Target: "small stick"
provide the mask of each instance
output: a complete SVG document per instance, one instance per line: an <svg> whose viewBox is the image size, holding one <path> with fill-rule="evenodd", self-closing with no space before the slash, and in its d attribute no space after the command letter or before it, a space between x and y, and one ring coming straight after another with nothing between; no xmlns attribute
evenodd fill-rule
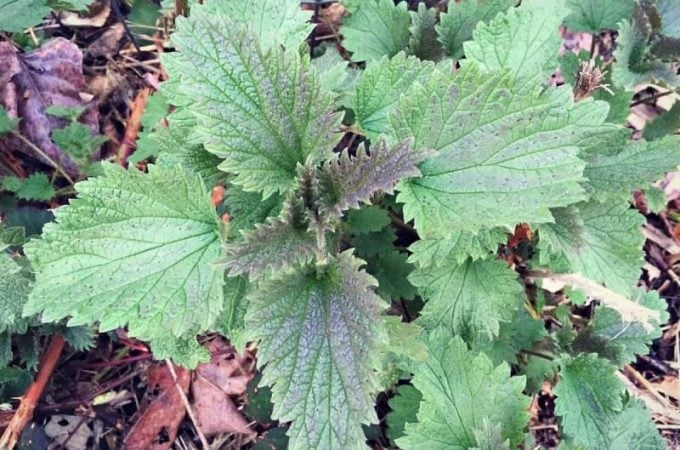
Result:
<svg viewBox="0 0 680 450"><path fill-rule="evenodd" d="M151 88L145 87L136 96L131 106L131 112L127 122L123 140L118 150L118 163L123 166L127 163L127 160L136 144L136 142L141 125L141 119L147 103L148 96Z"/></svg>
<svg viewBox="0 0 680 450"><path fill-rule="evenodd" d="M28 139L18 132L14 131L12 134L33 150L38 155L43 158L68 181L72 185L76 183L74 181L63 168L40 148Z"/></svg>
<svg viewBox="0 0 680 450"><path fill-rule="evenodd" d="M187 397L182 388L179 384L176 372L172 363L168 358L165 361L179 395L181 399L187 413L197 432L197 434L205 450L210 450L210 446L205 436L201 430L197 420L190 405Z"/></svg>
<svg viewBox="0 0 680 450"><path fill-rule="evenodd" d="M19 406L8 426L0 439L0 449L12 449L17 443L25 427L32 418L38 402L54 370L66 343L61 335L55 335L52 339L49 346L42 359L39 371L35 379L22 398Z"/></svg>

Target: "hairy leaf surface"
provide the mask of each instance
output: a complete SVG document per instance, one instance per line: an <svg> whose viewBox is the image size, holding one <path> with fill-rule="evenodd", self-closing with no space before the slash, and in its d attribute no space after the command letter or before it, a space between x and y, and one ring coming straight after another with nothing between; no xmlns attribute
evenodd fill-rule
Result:
<svg viewBox="0 0 680 450"><path fill-rule="evenodd" d="M508 322L512 320L515 311L521 303L523 292L516 275L505 263L495 260L468 261L461 265L456 264L455 257L449 256L444 264L436 268L419 269L413 272L409 279L414 286L418 287L423 298L427 300L418 322L429 330L442 326L452 333L462 336L470 342L483 338L491 339L498 334L500 322ZM487 281L494 280L493 284Z"/></svg>
<svg viewBox="0 0 680 450"><path fill-rule="evenodd" d="M273 417L280 421L293 421L287 433L291 437L289 449L355 449L366 448L361 423L373 423L377 420L373 407L373 394L379 388L373 368L377 362L375 350L385 336L378 316L382 302L371 290L376 284L375 280L358 269L362 262L345 252L322 273L293 271L262 283L249 295L250 303L246 318L247 327L261 342L258 359L265 365L262 382L267 385L272 385Z"/></svg>
<svg viewBox="0 0 680 450"><path fill-rule="evenodd" d="M456 59L460 59L463 55L463 43L472 39L474 30L478 23L489 23L499 13L506 11L517 3L513 0L464 0L460 2L450 2L448 6L448 12L440 14L440 23L436 28L440 42L444 45L447 55Z"/></svg>
<svg viewBox="0 0 680 450"><path fill-rule="evenodd" d="M350 104L356 115L357 124L370 138L374 138L384 131L388 123L388 115L395 110L400 96L415 82L425 80L435 64L423 62L415 57L407 57L405 53L401 52L390 59L385 57L369 65L358 80L353 97Z"/></svg>
<svg viewBox="0 0 680 450"><path fill-rule="evenodd" d="M567 5L571 12L564 20L564 24L573 32L583 32L595 34L605 30L613 30L617 29L617 25L620 21L629 19L632 15L636 3L635 0L568 0Z"/></svg>
<svg viewBox="0 0 680 450"><path fill-rule="evenodd" d="M436 25L437 21L437 13L435 8L429 8L423 3L419 3L417 11L411 11L411 28L410 26L411 37L409 43L409 53L417 57L422 60L430 60L437 61L442 58L443 50L441 44L437 39Z"/></svg>
<svg viewBox="0 0 680 450"><path fill-rule="evenodd" d="M550 206L563 206L586 199L582 185L585 163L577 157L585 142L610 128L601 125L607 117L607 104L603 102L583 101L574 105L570 88L559 88L549 93L541 93L540 80L518 81L508 74L498 75L484 75L473 67L466 67L455 76L434 72L426 86L415 88L400 100L399 107L391 116L391 135L398 138L413 137L415 150L426 148L437 150L436 154L419 165L423 177L400 182L397 200L404 203L404 214L407 221L413 219L420 235L425 238L444 237L457 229L475 234L479 228L504 227L509 230L520 222L539 223L552 221Z"/></svg>
<svg viewBox="0 0 680 450"><path fill-rule="evenodd" d="M25 250L37 272L35 287L24 310L25 314L41 313L44 323L70 317L69 324L78 325L99 322L101 332L127 325L131 336L150 341L153 346L164 340L195 334L211 327L222 307L222 273L213 269L212 264L222 252L218 234L218 223L208 195L200 178L191 177L179 168L171 169L151 166L148 175L104 163L102 167L104 175L79 183L77 187L79 198L55 211L57 223L49 223L44 227L43 238L26 243Z"/></svg>
<svg viewBox="0 0 680 450"><path fill-rule="evenodd" d="M644 217L635 211L630 209L628 203L618 202L599 203L591 201L580 205L554 211L556 223L540 225L539 236L540 263L557 272L575 272L624 295L630 294L636 285L640 275L642 263L642 245L644 241L640 228L644 222Z"/></svg>
<svg viewBox="0 0 680 450"><path fill-rule="evenodd" d="M407 47L409 43L410 33L409 28L411 19L405 1L396 5L392 0L362 0L349 17L345 19L341 30L343 37L342 46L352 53L351 61L369 61L379 59L384 56L391 57Z"/></svg>
<svg viewBox="0 0 680 450"><path fill-rule="evenodd" d="M539 74L546 77L557 67L557 54L561 44L558 29L567 13L563 0L546 2L542 0L523 1L520 7L509 9L507 13L499 15L488 23L480 22L473 32L474 40L464 43L465 59L461 61L461 65L475 64L487 72L493 73L503 69L508 69L519 78L530 78Z"/></svg>
<svg viewBox="0 0 680 450"><path fill-rule="evenodd" d="M389 149L384 139L382 139L370 148L370 157L362 144L359 148L355 157L350 157L347 151L339 155L337 159L328 160L319 171L319 186L321 209L328 214L340 216L342 211L353 208L359 208L361 203L368 203L372 195L379 191L392 193L397 182L402 178L419 176L420 172L417 166L429 153L424 151L416 152L412 150L410 139L405 139Z"/></svg>
<svg viewBox="0 0 680 450"><path fill-rule="evenodd" d="M292 51L284 52L277 46L265 52L260 48L259 41L244 25L234 22L225 14L214 14L206 7L194 6L190 19L178 18L176 31L173 35L173 41L180 51L164 55L165 66L171 78L188 81L167 84L165 93L184 102L191 99L187 107L198 123L195 132L207 149L223 159L220 169L235 174L234 182L248 191L262 192L265 197L288 190L294 183L297 165L309 160L317 162L332 156L331 150L341 135L335 132L342 116L333 111L334 95L322 91L316 73L310 66L309 60Z"/></svg>
<svg viewBox="0 0 680 450"><path fill-rule="evenodd" d="M644 140L630 141L615 155L597 155L587 156L588 164L584 172L585 176L589 179L588 184L593 193L594 197L600 200L611 199L624 201L630 198L633 190L643 188L662 177L666 172L674 170L680 162L680 139L676 136L667 136L667 137L650 142Z"/></svg>
<svg viewBox="0 0 680 450"><path fill-rule="evenodd" d="M574 357L564 356L561 360L560 380L553 391L557 396L555 413L560 416L563 433L576 443L587 448L610 448L611 441L609 433L613 427L617 414L621 412L623 408L622 399L623 385L615 376L616 368L608 362L600 358L595 354L584 354Z"/></svg>
<svg viewBox="0 0 680 450"><path fill-rule="evenodd" d="M21 266L14 261L7 253L0 251L0 334L5 333L24 332L28 323L22 316L22 312L30 293L32 285L31 281ZM0 367L4 366L0 357Z"/></svg>
<svg viewBox="0 0 680 450"><path fill-rule="evenodd" d="M49 14L51 10L47 4L46 0L0 0L0 30L10 32L20 32L41 22L42 18Z"/></svg>
<svg viewBox="0 0 680 450"><path fill-rule="evenodd" d="M246 23L253 34L258 37L263 49L268 49L280 45L287 49L294 51L303 43L314 27L309 21L313 11L300 9L300 1L294 0L231 0L225 1L213 0L206 3L206 7L210 14L228 17L235 22ZM199 8L192 6L192 14Z"/></svg>
<svg viewBox="0 0 680 450"><path fill-rule="evenodd" d="M418 423L406 423L406 436L396 440L401 449L462 450L477 446L475 432L486 418L490 423L501 425L502 440L509 439L514 446L524 437L523 429L528 421L527 407L530 399L522 394L525 382L523 377L510 377L510 368L506 363L495 367L485 355L471 353L464 342L458 336L450 340L439 330L429 336L430 358L428 362L416 365L413 370L414 375L412 383L424 396L417 413Z"/></svg>
<svg viewBox="0 0 680 450"><path fill-rule="evenodd" d="M490 230L482 228L476 235L471 232L456 231L449 237L445 239L421 239L412 244L409 248L413 252L409 260L422 268L442 266L452 255L457 265L462 265L469 256L474 261L485 258L497 251L499 244L507 241L507 233L499 228Z"/></svg>

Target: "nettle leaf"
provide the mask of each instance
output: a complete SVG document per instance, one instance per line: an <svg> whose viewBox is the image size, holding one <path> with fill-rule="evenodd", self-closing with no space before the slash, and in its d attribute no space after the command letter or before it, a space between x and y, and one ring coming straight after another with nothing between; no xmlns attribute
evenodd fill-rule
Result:
<svg viewBox="0 0 680 450"><path fill-rule="evenodd" d="M272 417L282 422L292 421L288 431L290 438L289 449L355 449L366 448L361 424L375 423L377 419L373 406L373 395L378 389L377 376L373 369L378 363L378 347L386 338L378 316L383 302L371 290L377 283L366 273L358 270L363 262L344 251L337 260L332 260L324 272L308 271L290 271L261 283L250 293L246 324L253 336L262 340L257 359L265 366L261 383L272 386L274 409Z"/></svg>
<svg viewBox="0 0 680 450"><path fill-rule="evenodd" d="M228 338L231 344L236 350L240 352L244 350L246 345L245 320L245 316L247 309L247 304L246 295L249 288L249 281L244 277L227 277L225 281L224 292L225 297L224 308L221 316L216 322L218 327L218 331Z"/></svg>
<svg viewBox="0 0 680 450"><path fill-rule="evenodd" d="M392 442L403 436L406 423L413 423L417 422L417 415L422 397L421 392L409 384L398 386L398 391L396 395L387 402L392 412L387 414L386 420L387 426L387 434Z"/></svg>
<svg viewBox="0 0 680 450"><path fill-rule="evenodd" d="M615 418L614 426L609 430L610 449L635 449L658 450L665 450L667 445L651 418L650 412L646 409L642 401L635 399L631 399L624 407L623 411Z"/></svg>
<svg viewBox="0 0 680 450"><path fill-rule="evenodd" d="M496 260L468 261L461 265L456 264L455 258L450 257L438 268L418 269L412 273L409 279L414 286L418 287L422 297L427 301L417 322L429 330L442 326L471 342L484 338L491 339L498 334L500 322L508 322L512 320L516 310L522 302L523 290L514 271L508 268L506 263ZM487 282L494 279L493 283Z"/></svg>
<svg viewBox="0 0 680 450"><path fill-rule="evenodd" d="M561 366L560 380L553 391L557 396L555 413L559 416L563 433L579 445L589 448L610 448L611 440L608 434L614 425L616 417L623 409L622 396L624 389L623 385L615 376L616 368L605 360L600 358L595 354L583 354L575 357L563 356L560 361Z"/></svg>
<svg viewBox="0 0 680 450"><path fill-rule="evenodd" d="M522 6L510 9L504 14L500 14L487 23L481 21L473 31L474 40L466 42L463 47L466 58L460 62L462 66L473 64L479 67L484 71L492 73L506 68L519 78L540 76L547 77L557 66L557 54L562 42L558 30L567 12L563 0L546 2L542 0L522 1Z"/></svg>
<svg viewBox="0 0 680 450"><path fill-rule="evenodd" d="M341 31L343 37L342 46L352 53L352 62L377 60L384 56L392 57L402 50L406 49L409 43L410 33L409 29L411 20L405 1L395 5L394 0L362 0L355 11L349 17L344 19Z"/></svg>
<svg viewBox="0 0 680 450"><path fill-rule="evenodd" d="M368 65L356 84L354 94L349 103L355 114L358 127L367 134L369 138L373 139L383 132L388 124L388 115L396 109L400 95L405 93L414 82L424 81L433 68L434 64L421 61L415 57L408 57L401 51L391 59L384 57L378 61Z"/></svg>
<svg viewBox="0 0 680 450"><path fill-rule="evenodd" d="M658 140L672 134L676 131L680 129L680 101L676 100L671 109L665 112L650 122L646 124L643 133L644 139L648 141Z"/></svg>
<svg viewBox="0 0 680 450"><path fill-rule="evenodd" d="M677 0L656 0L655 4L657 12L661 20L661 33L666 36L673 38L680 38L680 11L678 8Z"/></svg>
<svg viewBox="0 0 680 450"><path fill-rule="evenodd" d="M581 148L588 141L610 130L610 126L602 126L609 108L605 102L584 101L574 104L571 90L567 86L543 94L540 80L518 81L508 74L486 75L469 65L455 76L434 72L427 85L415 88L400 100L398 109L392 114L390 135L400 139L412 136L414 149L435 149L437 153L419 165L422 177L399 182L397 201L404 203L405 220L413 219L420 235L425 238L445 238L455 230L477 233L478 229L500 227L510 230L518 223L540 223L553 221L549 208L568 205L586 198L582 185L585 163L577 157Z"/></svg>
<svg viewBox="0 0 680 450"><path fill-rule="evenodd" d="M557 272L579 273L590 279L624 295L630 294L636 285L640 275L643 261L642 248L644 237L639 229L645 222L644 217L626 203L620 202L597 203L595 200L572 207L554 211L556 223L552 224L543 224L539 229L539 238L540 263Z"/></svg>
<svg viewBox="0 0 680 450"><path fill-rule="evenodd" d="M638 322L632 322L622 321L621 315L617 311L610 308L602 307L596 308L594 317L586 328L580 332L572 345L575 350L582 352L594 352L607 359L618 366L622 366L636 360L636 354L644 355L648 353L653 340L660 337L662 333L661 327L668 320L667 305L666 301L660 297L656 291L645 292L639 289L634 300L643 306L661 312L661 318L652 329L645 327Z"/></svg>
<svg viewBox="0 0 680 450"><path fill-rule="evenodd" d="M314 28L313 24L309 22L313 11L301 9L299 0L261 0L257 1L245 0L230 0L228 1L214 1L206 2L206 12L213 15L227 17L236 22L247 23L252 33L259 38L263 48L272 48L279 44L285 48L294 51L304 42ZM197 8L192 5L192 15Z"/></svg>
<svg viewBox="0 0 680 450"><path fill-rule="evenodd" d="M0 137L15 130L20 120L16 118L11 118L8 114L6 109L0 104Z"/></svg>
<svg viewBox="0 0 680 450"><path fill-rule="evenodd" d="M595 34L605 30L613 30L617 29L617 25L620 21L629 19L632 15L636 4L636 0L568 0L567 5L571 12L564 20L564 24L573 32L583 32Z"/></svg>
<svg viewBox="0 0 680 450"><path fill-rule="evenodd" d="M0 334L5 333L25 332L28 324L28 321L22 317L22 312L31 291L32 283L25 270L8 254L4 252L0 252ZM4 365L0 356L0 368Z"/></svg>
<svg viewBox="0 0 680 450"><path fill-rule="evenodd" d="M409 53L423 60L429 60L438 61L443 56L443 49L440 42L437 39L438 35L436 30L437 18L437 13L435 8L429 8L423 3L419 3L417 11L411 11L411 28L410 26L411 37L409 43Z"/></svg>
<svg viewBox="0 0 680 450"><path fill-rule="evenodd" d="M254 231L243 232L243 239L239 242L226 246L226 256L220 263L228 269L230 276L248 275L251 280L257 278L266 272L280 270L290 266L306 264L314 258L316 247L316 235L309 231L307 225L297 226L284 217L269 220L266 224L258 226Z"/></svg>
<svg viewBox="0 0 680 450"><path fill-rule="evenodd" d="M421 239L412 244L409 249L412 253L409 260L422 268L437 267L442 265L452 257L458 265L462 265L469 257L474 261L487 258L498 250L499 244L507 241L508 233L501 229L489 229L482 228L476 233L461 231L456 231L449 237L445 239Z"/></svg>
<svg viewBox="0 0 680 450"><path fill-rule="evenodd" d="M502 437L502 430L499 424L491 424L487 419L483 419L480 427L474 431L475 437L477 441L477 447L472 448L471 450L510 450L509 440Z"/></svg>
<svg viewBox="0 0 680 450"><path fill-rule="evenodd" d="M679 80L678 76L670 65L656 60L651 56L647 33L643 28L639 20L621 21L618 26L618 36L616 40L616 49L613 54L615 61L612 65L612 80L615 85L623 87L633 91L636 85L652 82L663 85L674 86L678 84Z"/></svg>
<svg viewBox="0 0 680 450"><path fill-rule="evenodd" d="M588 186L596 199L601 200L611 199L624 201L629 199L635 189L644 188L650 183L659 179L667 172L675 170L680 161L678 150L680 146L680 138L676 136L667 136L667 137L649 142L644 140L628 141L616 155L592 155L587 157L588 164L584 172L588 180Z"/></svg>
<svg viewBox="0 0 680 450"><path fill-rule="evenodd" d="M200 178L192 177L179 168L171 169L151 166L148 174L108 164L102 164L103 176L89 179L76 185L80 197L55 211L57 222L45 225L42 240L33 240L25 245L25 250L36 270L35 287L23 313L27 315L41 313L44 323L69 317L69 325L81 325L99 322L100 331L106 331L127 325L131 336L150 341L154 350L171 347L176 344L164 341L193 335L210 328L222 308L222 272L214 270L212 264L220 255L219 225L209 197Z"/></svg>
<svg viewBox="0 0 680 450"><path fill-rule="evenodd" d="M234 185L228 185L226 190L225 203L227 209L230 216L229 227L229 237L231 242L239 239L243 236L239 231L252 229L257 224L263 223L270 217L277 217L281 211L283 200L280 196L276 195L263 199L261 195L257 193L245 191L239 187Z"/></svg>
<svg viewBox="0 0 680 450"><path fill-rule="evenodd" d="M285 52L276 46L266 52L259 48L258 39L242 24L234 22L224 14L214 14L211 9L196 5L189 19L179 17L172 41L180 51L164 55L164 64L171 78L192 80L167 84L165 93L182 101L192 99L186 108L196 119L197 126L194 132L209 151L224 159L219 169L236 175L231 181L249 191L262 192L265 197L290 189L295 182L297 165L308 161L319 162L333 155L331 151L341 136L335 132L342 115L333 111L334 95L322 91L315 71L311 68L309 59L291 51Z"/></svg>
<svg viewBox="0 0 680 450"><path fill-rule="evenodd" d="M0 0L0 30L10 32L20 32L41 22L42 18L49 14L51 10L47 4L46 0L24 0L20 1L14 0Z"/></svg>
<svg viewBox="0 0 680 450"><path fill-rule="evenodd" d="M367 258L368 265L366 270L377 279L378 283L377 293L387 300L402 298L408 300L414 299L416 294L416 290L408 280L409 275L414 271L414 265L408 262L408 255L395 250L390 251L381 253L373 258Z"/></svg>
<svg viewBox="0 0 680 450"><path fill-rule="evenodd" d="M523 430L530 418L526 410L530 399L522 394L525 382L523 377L510 377L510 368L506 363L495 367L484 354L475 354L467 350L466 344L458 336L448 340L445 332L438 330L430 334L428 342L430 353L430 361L414 366L412 383L422 394L423 398L417 414L418 423L405 423L406 436L396 440L399 447L405 450L416 449L440 450L465 449L478 446L475 432L485 419L491 423L500 425L502 440L508 439L513 447L525 437Z"/></svg>
<svg viewBox="0 0 680 450"><path fill-rule="evenodd" d="M350 231L355 234L363 234L380 231L385 227L390 224L391 220L386 210L378 206L370 205L357 210L350 210L347 215L347 222L350 227Z"/></svg>
<svg viewBox="0 0 680 450"><path fill-rule="evenodd" d="M458 59L463 58L463 43L472 39L474 30L478 23L488 23L501 12L505 12L517 3L513 0L464 0L460 2L450 2L448 6L448 12L440 14L440 23L436 28L440 41L443 45L448 56Z"/></svg>
<svg viewBox="0 0 680 450"><path fill-rule="evenodd" d="M390 149L383 138L374 145L370 147L370 157L362 144L359 147L354 158L346 151L340 154L337 159L328 160L319 171L319 186L321 210L330 215L340 216L344 210L359 208L361 203L369 203L372 195L379 191L392 193L398 180L407 177L415 177L420 175L417 165L430 154L424 151L413 152L409 138L402 140Z"/></svg>
<svg viewBox="0 0 680 450"><path fill-rule="evenodd" d="M340 99L340 103L344 103L344 98L357 81L359 70L349 67L348 62L340 54L335 46L326 46L324 54L312 60L312 66L317 73L317 77L320 81L322 90L328 92L332 92Z"/></svg>
<svg viewBox="0 0 680 450"><path fill-rule="evenodd" d="M21 185L16 192L18 198L29 200L38 200L47 201L53 198L57 194L46 174L42 173L36 173L29 176L29 177L22 181Z"/></svg>

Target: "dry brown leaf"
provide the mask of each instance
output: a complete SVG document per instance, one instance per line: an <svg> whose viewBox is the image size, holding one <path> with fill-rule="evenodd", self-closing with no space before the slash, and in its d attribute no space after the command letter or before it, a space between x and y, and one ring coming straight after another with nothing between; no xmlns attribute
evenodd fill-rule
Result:
<svg viewBox="0 0 680 450"><path fill-rule="evenodd" d="M244 416L238 409L232 397L241 396L245 394L248 382L252 379L252 371L245 371L243 359L227 344L219 339L215 339L208 344L212 354L210 362L201 364L197 367L192 389L193 402L192 407L195 413L199 426L204 434L209 436L221 433L239 433L251 436L255 436Z"/></svg>
<svg viewBox="0 0 680 450"><path fill-rule="evenodd" d="M60 19L62 24L71 27L102 27L106 22L111 11L110 0L96 0L86 13L81 13L66 11L60 11Z"/></svg>
<svg viewBox="0 0 680 450"><path fill-rule="evenodd" d="M89 106L80 119L82 123L89 125L93 133L98 131L98 111L83 100L86 83L82 73L82 54L76 45L63 38L58 38L46 42L39 48L31 52L19 54L10 42L0 42L0 104L7 110L10 117L21 117L20 128L21 134L42 150L48 156L62 166L69 175L78 176L78 167L52 140L50 136L52 130L63 127L67 124L66 120L46 114L45 110L50 106L74 107ZM0 148L10 151L18 150L42 160L31 147L10 135L0 140Z"/></svg>
<svg viewBox="0 0 680 450"><path fill-rule="evenodd" d="M166 450L171 448L177 434L177 430L185 415L186 411L179 393L171 375L165 364L150 366L148 373L148 381L146 395L147 400L151 399L157 391L157 396L151 400L141 416L130 430L124 440L123 450ZM178 383L185 392L189 390L190 373L183 368L175 367Z"/></svg>

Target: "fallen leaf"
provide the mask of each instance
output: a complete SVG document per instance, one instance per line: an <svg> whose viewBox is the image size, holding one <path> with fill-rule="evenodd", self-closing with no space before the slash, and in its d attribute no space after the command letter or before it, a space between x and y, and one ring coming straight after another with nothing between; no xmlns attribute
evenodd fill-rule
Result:
<svg viewBox="0 0 680 450"><path fill-rule="evenodd" d="M88 427L87 422L89 421L87 417L68 415L53 415L44 428L45 435L54 441L50 448L64 448L68 450L86 450L88 448L88 441L93 435L92 430Z"/></svg>
<svg viewBox="0 0 680 450"><path fill-rule="evenodd" d="M148 373L148 381L145 400L149 403L141 416L130 430L124 440L123 450L166 450L171 448L177 434L177 430L185 415L186 410L169 370L165 364L150 366ZM176 366L175 370L177 375L178 383L186 394L189 388L190 373L186 370Z"/></svg>
<svg viewBox="0 0 680 450"><path fill-rule="evenodd" d="M245 394L248 382L253 378L252 370L244 366L248 365L244 358L240 357L230 346L220 339L216 339L207 344L212 356L210 362L201 364L197 367L192 389L193 402L192 407L196 415L197 421L202 432L207 436L223 433L240 433L253 438L254 433L243 415L236 406L233 397L241 396Z"/></svg>
<svg viewBox="0 0 680 450"><path fill-rule="evenodd" d="M60 17L61 23L66 26L73 27L102 27L106 22L111 11L110 0L96 0L86 13L80 13L68 11L60 11Z"/></svg>
<svg viewBox="0 0 680 450"><path fill-rule="evenodd" d="M79 171L77 165L52 140L50 134L55 129L64 127L68 120L46 114L45 110L50 106L71 107L89 106L80 118L81 122L91 128L93 135L98 131L98 114L96 109L83 100L86 83L82 71L82 53L74 43L62 38L58 38L46 42L39 49L26 53L18 53L10 42L0 42L0 104L7 110L10 117L20 117L19 132L53 160L60 164L68 174L76 177ZM29 146L11 135L0 140L0 149L18 150L48 163Z"/></svg>

